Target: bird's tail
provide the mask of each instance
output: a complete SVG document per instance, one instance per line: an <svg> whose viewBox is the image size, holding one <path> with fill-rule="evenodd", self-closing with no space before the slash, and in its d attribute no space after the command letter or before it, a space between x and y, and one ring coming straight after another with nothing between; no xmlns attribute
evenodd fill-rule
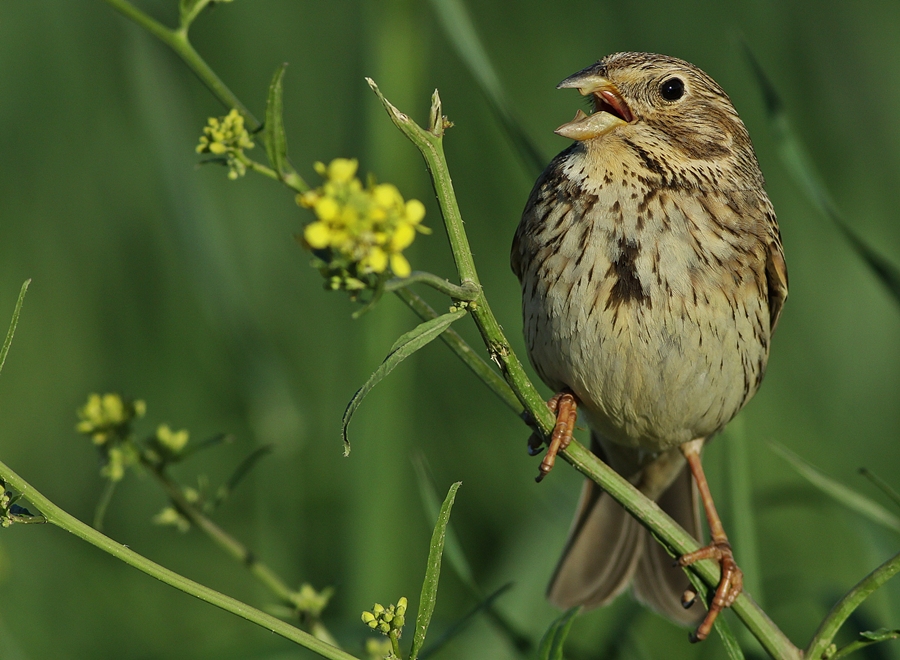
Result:
<svg viewBox="0 0 900 660"><path fill-rule="evenodd" d="M569 537L548 589L548 599L563 610L580 604L588 608L606 605L633 583L634 595L638 600L677 624L687 626L696 624L703 615L702 606L686 610L681 605L682 596L689 583L682 569L673 566L673 560L639 523L614 500L589 479L585 484ZM691 534L700 538L699 508L696 487L677 448L659 456L652 462L633 471L637 454L621 456L610 464L625 475ZM592 450L606 460L603 450L596 438L592 438ZM616 448L617 455L624 453Z"/></svg>

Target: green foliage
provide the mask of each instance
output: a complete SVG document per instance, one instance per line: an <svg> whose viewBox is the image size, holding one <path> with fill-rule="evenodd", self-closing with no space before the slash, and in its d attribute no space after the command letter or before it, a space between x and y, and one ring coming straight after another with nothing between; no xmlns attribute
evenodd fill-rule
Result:
<svg viewBox="0 0 900 660"><path fill-rule="evenodd" d="M424 644L425 638L430 624L436 602L446 532L452 507L461 482L452 484L442 505L435 525L431 540L425 574L417 612L413 641L409 656L411 660L416 660Z"/></svg>
<svg viewBox="0 0 900 660"><path fill-rule="evenodd" d="M566 611L558 618L553 621L542 638L538 648L538 660L563 660L564 656L564 645L575 619L581 610L581 607L573 607Z"/></svg>
<svg viewBox="0 0 900 660"><path fill-rule="evenodd" d="M405 359L435 339L454 322L466 314L466 309L459 309L422 323L401 336L393 345L384 360L359 390L354 395L348 404L342 418L342 434L344 445L344 456L348 455L350 451L348 428L350 420L366 395L385 377Z"/></svg>

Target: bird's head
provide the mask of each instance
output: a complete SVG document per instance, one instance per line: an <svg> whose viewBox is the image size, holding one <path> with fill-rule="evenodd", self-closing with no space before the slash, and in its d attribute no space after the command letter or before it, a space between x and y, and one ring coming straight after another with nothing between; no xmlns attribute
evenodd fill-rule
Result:
<svg viewBox="0 0 900 660"><path fill-rule="evenodd" d="M758 167L747 132L728 96L714 80L696 66L677 58L647 53L615 53L563 80L557 88L574 88L592 99L594 112L588 115L579 110L574 119L557 128L557 134L579 141L591 141L614 135L652 154L660 148L675 149L674 153L682 157L686 166L691 162L704 161L709 165L717 162L726 169L735 168L754 179L758 172Z"/></svg>

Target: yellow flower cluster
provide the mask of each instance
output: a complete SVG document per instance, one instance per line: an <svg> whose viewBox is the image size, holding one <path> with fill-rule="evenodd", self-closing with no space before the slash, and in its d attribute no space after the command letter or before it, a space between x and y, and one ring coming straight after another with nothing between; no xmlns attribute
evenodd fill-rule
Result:
<svg viewBox="0 0 900 660"><path fill-rule="evenodd" d="M399 277L410 276L411 266L402 251L412 243L417 232L429 233L428 229L420 224L425 214L425 206L417 199L405 201L396 187L390 184L377 184L371 180L365 188L356 175L358 167L358 160L337 158L328 165L316 162L315 169L326 181L321 187L299 195L297 200L300 205L313 210L317 219L305 227L303 241L324 263L323 274L331 278L331 288L360 289L371 287L371 279L367 275L381 276L389 270Z"/></svg>
<svg viewBox="0 0 900 660"><path fill-rule="evenodd" d="M189 432L184 429L177 431L172 431L168 425L162 424L157 429L155 437L160 446L161 446L173 454L177 454L182 450L189 440Z"/></svg>
<svg viewBox="0 0 900 660"><path fill-rule="evenodd" d="M210 117L196 148L197 153L207 153L225 157L229 168L228 178L234 180L246 173L246 167L243 157L243 149L252 149L255 145L250 138L249 134L244 125L244 118L236 109L232 109L224 118Z"/></svg>
<svg viewBox="0 0 900 660"><path fill-rule="evenodd" d="M145 402L141 400L125 401L119 394L109 393L101 395L95 393L89 395L87 403L76 412L80 420L75 427L79 433L90 436L95 445L101 445L107 442L113 436L127 433L127 427L133 419L142 417L146 411Z"/></svg>

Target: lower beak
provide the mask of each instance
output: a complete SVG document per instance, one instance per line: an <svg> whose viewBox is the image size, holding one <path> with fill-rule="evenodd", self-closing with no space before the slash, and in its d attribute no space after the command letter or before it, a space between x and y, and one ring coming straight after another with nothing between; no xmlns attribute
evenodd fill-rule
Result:
<svg viewBox="0 0 900 660"><path fill-rule="evenodd" d="M576 140L585 140L601 136L618 127L626 124L633 119L633 115L615 85L607 79L593 72L591 67L569 77L559 84L556 88L577 88L583 96L594 95L596 99L595 105L598 110L589 116L579 109L574 118L556 129L556 134Z"/></svg>
<svg viewBox="0 0 900 660"><path fill-rule="evenodd" d="M556 134L572 139L581 141L601 136L621 125L627 125L625 121L615 115L601 111L587 116L580 108L576 113L574 119L560 126L555 130Z"/></svg>

